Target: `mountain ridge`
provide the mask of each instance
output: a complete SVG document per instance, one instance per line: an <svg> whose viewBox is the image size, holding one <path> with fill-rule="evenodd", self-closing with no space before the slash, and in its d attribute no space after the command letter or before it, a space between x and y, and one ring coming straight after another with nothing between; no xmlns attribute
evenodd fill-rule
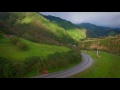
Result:
<svg viewBox="0 0 120 90"><path fill-rule="evenodd" d="M120 34L119 28L118 30L114 28L102 26L94 25L96 24L86 23L82 23L80 24L76 24L80 27L83 27L87 29L87 30L92 32L96 34L98 38L99 37L104 36L115 35Z"/></svg>

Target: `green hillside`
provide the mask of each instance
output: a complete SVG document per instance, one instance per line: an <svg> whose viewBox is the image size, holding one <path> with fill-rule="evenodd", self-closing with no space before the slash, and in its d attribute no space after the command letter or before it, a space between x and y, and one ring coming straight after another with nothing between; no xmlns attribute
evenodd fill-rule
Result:
<svg viewBox="0 0 120 90"><path fill-rule="evenodd" d="M112 53L119 55L120 55L120 35L116 35L114 36L104 37L91 39L87 39L83 41L79 44L82 49L96 50L97 49L106 51Z"/></svg>
<svg viewBox="0 0 120 90"><path fill-rule="evenodd" d="M72 29L76 29L79 28L79 27L69 21L62 19L61 18L49 15L48 16L42 15L49 20L51 20L49 21L58 25L58 26L64 28L66 30Z"/></svg>
<svg viewBox="0 0 120 90"><path fill-rule="evenodd" d="M54 44L58 45L62 43L65 44L76 44L76 42L63 28L59 27L55 24L52 23L48 20L42 16L38 13L34 12L7 12L9 13L5 12L1 12L0 15L0 30L6 33L7 34L14 34L20 37L27 39L31 41L43 43L50 44Z"/></svg>
<svg viewBox="0 0 120 90"><path fill-rule="evenodd" d="M57 71L65 69L73 66L81 62L80 50L67 48L63 45L71 47L73 43L74 44L78 44L77 40L72 37L65 29L53 23L52 23L47 19L43 17L43 16L36 12L0 12L0 78L21 77L30 77L43 74Z"/></svg>
<svg viewBox="0 0 120 90"><path fill-rule="evenodd" d="M87 37L86 32L87 34L87 30L83 28L81 28L74 24L66 20L62 19L58 17L52 16L48 15L50 16L45 16L44 14L44 17L48 19L49 20L51 20L49 21L55 24L60 27L64 28L66 31L74 40L79 41L82 39L86 38Z"/></svg>
<svg viewBox="0 0 120 90"><path fill-rule="evenodd" d="M59 46L55 46L43 44L35 43L29 41L22 38L20 38L20 41L28 45L29 49L25 51L26 50L22 50L17 46L19 45L13 45L10 41L10 40L5 38L1 38L0 41L0 57L3 57L12 61L23 61L27 58L26 57L32 56L30 57L35 56L40 56L44 57L50 55L50 54L54 54L56 52L65 52L70 50L70 49L65 47Z"/></svg>

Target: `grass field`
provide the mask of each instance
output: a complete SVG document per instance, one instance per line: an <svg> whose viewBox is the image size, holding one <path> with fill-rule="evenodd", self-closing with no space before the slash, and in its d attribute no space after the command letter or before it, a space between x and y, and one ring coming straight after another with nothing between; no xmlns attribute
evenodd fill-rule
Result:
<svg viewBox="0 0 120 90"><path fill-rule="evenodd" d="M38 56L42 56L44 57L50 54L52 54L56 52L66 52L70 50L71 49L61 46L56 46L43 44L35 43L29 41L21 38L20 40L28 45L29 49L26 51L19 50L19 48L14 45L10 43L9 39L3 38L1 38L0 41L0 57L3 57L10 60L15 61L24 61L26 57Z"/></svg>
<svg viewBox="0 0 120 90"><path fill-rule="evenodd" d="M13 64L17 62L20 63L25 61L27 57L41 57L48 58L48 56L53 54L57 52L60 53L71 51L72 50L68 48L63 46L57 46L42 44L38 43L34 43L29 41L22 38L19 38L21 42L27 44L29 48L27 49L29 50L22 50L15 45L11 43L9 39L4 38L0 38L0 57L1 57L12 62L13 62ZM67 62L68 63L70 64L66 65L65 65L61 67L53 68L47 68L48 73L54 72L69 68L77 64L77 63L81 63L79 62L75 63L71 63ZM14 77L23 77L21 78L27 77L25 78L35 76L39 75L38 74L38 70L37 72L36 68L32 68L31 71L28 72L20 76L19 75ZM63 61L60 61L57 57L58 62L65 63L66 63L66 61L68 60L64 60L60 59ZM57 61L53 59L53 64L54 62L55 61ZM21 68L23 67L24 70L24 66L20 66ZM21 71L22 73L22 69L20 69ZM41 67L38 68L41 69ZM17 67L19 68L19 66Z"/></svg>
<svg viewBox="0 0 120 90"><path fill-rule="evenodd" d="M72 78L120 78L120 56L119 56L112 54L101 51L99 53L100 57L99 59L96 55L96 52L94 51L89 51L83 50L83 52L87 54L93 58L94 59L94 63L93 64L90 68L85 71L83 71L83 72L76 75L72 76Z"/></svg>

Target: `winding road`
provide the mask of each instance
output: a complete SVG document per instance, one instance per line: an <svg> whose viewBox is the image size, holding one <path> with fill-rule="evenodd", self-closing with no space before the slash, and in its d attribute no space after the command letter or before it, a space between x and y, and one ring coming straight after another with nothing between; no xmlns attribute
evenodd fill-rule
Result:
<svg viewBox="0 0 120 90"><path fill-rule="evenodd" d="M52 73L39 76L32 77L35 78L66 78L72 76L85 70L91 66L93 62L92 58L87 55L83 53L81 53L82 57L82 62L79 64L71 68L64 70Z"/></svg>

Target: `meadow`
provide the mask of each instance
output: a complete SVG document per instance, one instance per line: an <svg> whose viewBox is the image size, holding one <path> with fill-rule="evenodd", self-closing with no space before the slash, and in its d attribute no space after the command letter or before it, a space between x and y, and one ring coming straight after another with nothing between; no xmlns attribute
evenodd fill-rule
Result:
<svg viewBox="0 0 120 90"><path fill-rule="evenodd" d="M13 37L9 39L2 37L0 37L0 77L8 78L22 77L22 78L26 77L30 77L40 75L42 74L54 72L69 68L81 62L81 56L79 50L73 50L67 47L63 46L58 46L42 44L29 41L19 37L13 36Z"/></svg>
<svg viewBox="0 0 120 90"><path fill-rule="evenodd" d="M5 38L1 38L0 41L0 57L3 57L10 60L15 61L24 61L26 57L33 56L42 56L44 57L50 55L50 54L54 54L56 52L66 52L70 50L69 48L61 46L57 46L42 44L38 43L34 43L29 41L22 38L20 38L21 42L23 42L28 45L29 49L25 51L20 50L18 47L10 43L10 40Z"/></svg>
<svg viewBox="0 0 120 90"><path fill-rule="evenodd" d="M87 51L89 50L83 50L83 52L92 57L94 61L93 65L91 67L84 71L76 75L72 76L72 78L120 78L120 56L116 55L101 51L99 51L99 56L101 57L97 57L96 52L97 51L91 51L93 50Z"/></svg>

